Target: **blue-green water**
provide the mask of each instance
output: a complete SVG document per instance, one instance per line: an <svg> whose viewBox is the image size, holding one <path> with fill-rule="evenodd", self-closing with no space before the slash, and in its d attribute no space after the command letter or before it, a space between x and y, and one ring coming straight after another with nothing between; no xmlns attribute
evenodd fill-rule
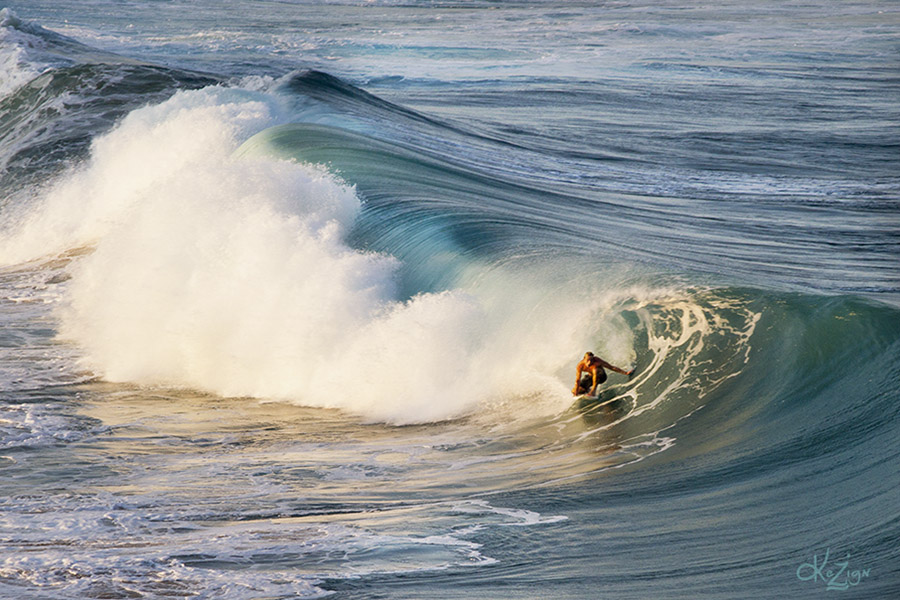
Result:
<svg viewBox="0 0 900 600"><path fill-rule="evenodd" d="M900 151L900 12L891 2L840 3L494 2L11 2L0 18L0 596L12 598L822 598L893 598L900 592L898 503ZM613 373L595 401L572 399L574 366L586 349L636 373L632 379Z"/></svg>

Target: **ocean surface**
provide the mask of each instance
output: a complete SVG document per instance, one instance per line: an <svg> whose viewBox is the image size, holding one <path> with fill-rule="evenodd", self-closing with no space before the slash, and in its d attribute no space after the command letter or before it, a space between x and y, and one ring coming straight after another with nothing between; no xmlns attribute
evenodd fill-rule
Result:
<svg viewBox="0 0 900 600"><path fill-rule="evenodd" d="M112 598L285 599L900 599L900 4L889 0L397 1L271 1L12 0L0 5L0 598L32 600ZM587 349L635 375L611 373L596 399L572 399L576 364Z"/></svg>

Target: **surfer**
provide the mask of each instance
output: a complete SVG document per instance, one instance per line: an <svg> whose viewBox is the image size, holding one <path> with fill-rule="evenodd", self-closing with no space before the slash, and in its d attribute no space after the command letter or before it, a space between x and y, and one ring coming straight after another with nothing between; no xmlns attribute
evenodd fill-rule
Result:
<svg viewBox="0 0 900 600"><path fill-rule="evenodd" d="M586 394L592 396L596 395L596 390L598 385L606 381L607 377L604 367L630 377L634 373L634 369L627 371L611 364L596 356L591 352L586 352L583 359L578 364L576 370L576 384L572 391L573 395Z"/></svg>

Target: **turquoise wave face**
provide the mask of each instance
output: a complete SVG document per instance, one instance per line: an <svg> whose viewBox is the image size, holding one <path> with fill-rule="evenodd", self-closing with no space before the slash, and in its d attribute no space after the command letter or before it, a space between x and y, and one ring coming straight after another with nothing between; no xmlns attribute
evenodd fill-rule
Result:
<svg viewBox="0 0 900 600"><path fill-rule="evenodd" d="M658 271L687 271L700 280L729 285L735 282L784 290L833 293L854 292L894 303L898 275L890 258L896 247L890 232L897 224L892 203L823 202L809 198L816 183L809 179L773 181L744 192L689 189L681 186L678 175L664 188L648 180L644 185L622 184L618 173L627 166L618 161L539 151L526 140L437 121L393 105L328 76L312 72L288 79L277 92L296 102L295 123L281 125L246 142L242 151L326 164L356 187L367 206L356 243L403 254L409 240L420 238L407 221L428 222L470 252L502 253L559 251L572 257L599 256L605 261L644 265Z"/></svg>

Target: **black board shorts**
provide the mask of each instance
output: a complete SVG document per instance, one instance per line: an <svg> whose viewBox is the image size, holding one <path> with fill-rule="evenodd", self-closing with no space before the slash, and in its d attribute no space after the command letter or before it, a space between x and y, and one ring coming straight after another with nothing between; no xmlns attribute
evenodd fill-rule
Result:
<svg viewBox="0 0 900 600"><path fill-rule="evenodd" d="M583 374L582 378L579 384L579 388L585 392L589 392L593 385L593 375L589 373ZM598 386L603 383L607 380L607 375L604 370L600 370L597 374L597 382Z"/></svg>

